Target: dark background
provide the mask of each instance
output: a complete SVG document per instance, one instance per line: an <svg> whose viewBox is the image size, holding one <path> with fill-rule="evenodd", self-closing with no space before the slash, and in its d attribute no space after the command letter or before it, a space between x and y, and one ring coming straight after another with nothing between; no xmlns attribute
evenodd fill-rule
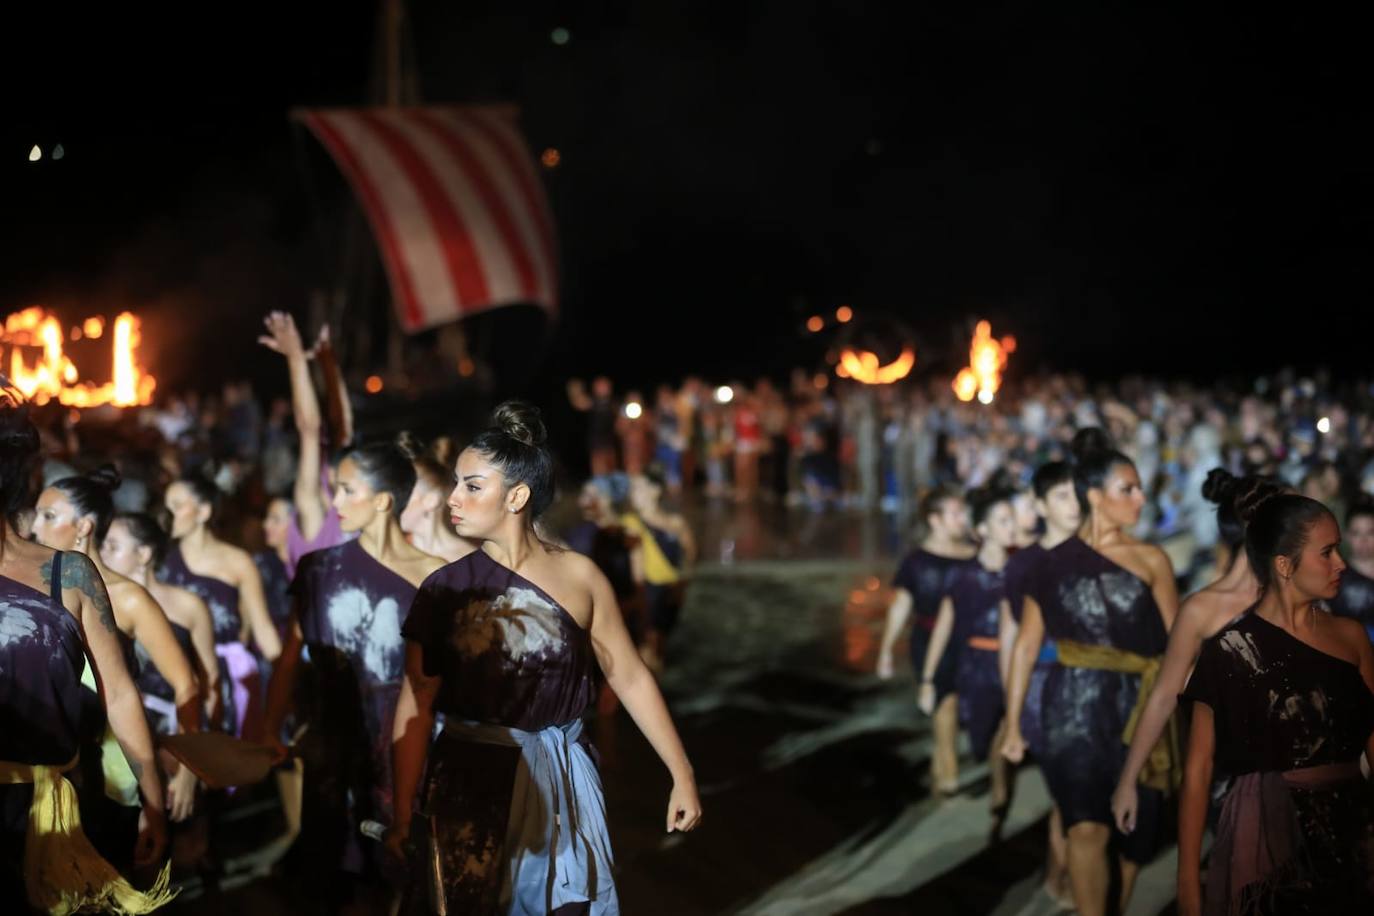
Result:
<svg viewBox="0 0 1374 916"><path fill-rule="evenodd" d="M1344 376L1365 372L1370 230L1369 59L1356 23L1290 6L1271 14L1092 5L1050 11L1038 5L775 2L464 2L410 2L412 45L424 100L517 103L532 150L558 147L563 165L544 173L560 234L564 305L555 328L528 308L493 315L472 327L475 349L496 367L500 389L550 396L564 376L602 371L640 386L692 372L749 379L765 367L820 364L825 343L800 331L807 316L849 303L862 318L896 316L917 336L920 371L953 371L974 316L1021 338L1011 372L1067 367L1101 377L1136 371L1197 378L1325 364ZM168 387L212 387L229 374L281 386L279 365L251 343L260 314L276 306L296 308L340 271L340 234L353 209L345 185L312 140L288 123L291 106L361 104L371 92L378 22L376 3L184 5L162 13L56 8L31 21L10 10L3 76L11 106L0 130L0 189L4 203L0 311L42 302L74 318L131 307L147 315L147 362ZM60 142L67 158L28 163L29 147ZM559 25L572 34L561 48L549 36ZM380 276L369 293L381 308Z"/></svg>

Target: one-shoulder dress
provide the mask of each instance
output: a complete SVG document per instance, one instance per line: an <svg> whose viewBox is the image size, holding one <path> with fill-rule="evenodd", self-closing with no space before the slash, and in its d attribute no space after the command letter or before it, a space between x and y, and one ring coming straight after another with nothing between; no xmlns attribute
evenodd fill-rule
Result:
<svg viewBox="0 0 1374 916"><path fill-rule="evenodd" d="M408 890L407 912L429 912L425 884L440 887L450 914L543 914L608 916L619 913L600 779L582 727L582 715L597 695L596 665L588 632L543 589L478 550L432 574L421 586L402 633L422 648L425 673L442 679L433 706L446 723L430 749L426 779L416 801L422 817L410 834L427 848L422 875Z"/></svg>

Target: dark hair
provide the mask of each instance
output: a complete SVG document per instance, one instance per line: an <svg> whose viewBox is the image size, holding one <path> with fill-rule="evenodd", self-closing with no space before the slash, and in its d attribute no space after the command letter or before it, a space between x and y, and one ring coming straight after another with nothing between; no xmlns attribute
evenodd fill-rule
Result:
<svg viewBox="0 0 1374 916"><path fill-rule="evenodd" d="M455 459L453 452L452 440L446 437L441 437L427 444L417 436L408 431L401 431L396 440L396 444L413 463L418 478L442 489L450 485Z"/></svg>
<svg viewBox="0 0 1374 916"><path fill-rule="evenodd" d="M104 538L114 513L113 493L119 488L122 479L118 470L111 464L107 464L88 474L62 478L48 485L64 495L75 511L76 519L93 515L95 540L97 544Z"/></svg>
<svg viewBox="0 0 1374 916"><path fill-rule="evenodd" d="M1259 504L1268 498L1285 491L1285 485L1272 478L1260 475L1248 475L1238 478L1222 468L1213 468L1201 488L1202 497L1217 505L1217 516L1219 535L1223 543L1233 552L1238 550L1244 542L1247 523Z"/></svg>
<svg viewBox="0 0 1374 916"><path fill-rule="evenodd" d="M169 534L151 515L144 513L117 513L111 521L119 521L126 527L130 535L138 545L151 548L151 566L156 567L162 563L170 542Z"/></svg>
<svg viewBox="0 0 1374 916"><path fill-rule="evenodd" d="M1071 443L1070 450L1072 455L1075 490L1084 518L1092 511L1087 495L1090 490L1103 488L1112 470L1119 465L1135 466L1130 458L1115 448L1109 436L1099 427L1086 427L1077 431Z"/></svg>
<svg viewBox="0 0 1374 916"><path fill-rule="evenodd" d="M342 457L353 462L375 492L389 494L393 497L392 512L394 517L399 517L408 502L417 478L415 465L410 454L396 441L380 441L351 449Z"/></svg>
<svg viewBox="0 0 1374 916"><path fill-rule="evenodd" d="M1014 491L996 484L992 484L969 494L970 516L972 524L976 526L986 520L993 507L1000 503L1009 503L1015 495Z"/></svg>
<svg viewBox="0 0 1374 916"><path fill-rule="evenodd" d="M965 498L962 491L950 485L940 485L928 491L919 503L919 521L925 524L932 515L938 515L942 510L944 503L953 500L961 501Z"/></svg>
<svg viewBox="0 0 1374 916"><path fill-rule="evenodd" d="M1307 542L1310 529L1323 516L1334 518L1326 507L1316 500L1293 493L1282 492L1256 502L1246 529L1245 548L1252 570L1263 590L1271 584L1273 561L1281 555L1295 562Z"/></svg>
<svg viewBox="0 0 1374 916"><path fill-rule="evenodd" d="M1071 463L1064 461L1050 461L1037 468L1032 477L1032 488L1035 495L1038 499L1045 499L1050 490L1065 483L1072 483L1074 479L1074 470Z"/></svg>
<svg viewBox="0 0 1374 916"><path fill-rule="evenodd" d="M200 504L209 507L211 511L211 519L218 512L221 496L221 492L208 475L212 472L212 468L207 466L202 469L202 473L186 473L175 482L184 485L190 490L194 499Z"/></svg>
<svg viewBox="0 0 1374 916"><path fill-rule="evenodd" d="M29 417L29 408L21 393L12 387L7 377L0 373L0 498L3 502L3 511L8 515L27 505L35 459L40 449L39 434Z"/></svg>
<svg viewBox="0 0 1374 916"><path fill-rule="evenodd" d="M1374 499L1368 495L1361 493L1351 504L1346 514L1345 524L1348 529L1356 518L1366 517L1374 518Z"/></svg>
<svg viewBox="0 0 1374 916"><path fill-rule="evenodd" d="M530 488L530 520L538 518L553 501L553 458L546 444L547 434L538 409L524 402L511 400L500 404L491 415L488 427L473 439L470 446L502 472L508 487L523 483Z"/></svg>

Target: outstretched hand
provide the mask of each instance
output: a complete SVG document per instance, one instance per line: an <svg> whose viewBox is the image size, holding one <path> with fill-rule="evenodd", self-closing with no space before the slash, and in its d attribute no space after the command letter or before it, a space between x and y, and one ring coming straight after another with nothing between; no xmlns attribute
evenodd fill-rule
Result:
<svg viewBox="0 0 1374 916"><path fill-rule="evenodd" d="M257 338L260 344L288 358L313 355L313 350L309 353L305 350L299 332L292 316L288 312L274 311L265 316L264 323L267 333Z"/></svg>

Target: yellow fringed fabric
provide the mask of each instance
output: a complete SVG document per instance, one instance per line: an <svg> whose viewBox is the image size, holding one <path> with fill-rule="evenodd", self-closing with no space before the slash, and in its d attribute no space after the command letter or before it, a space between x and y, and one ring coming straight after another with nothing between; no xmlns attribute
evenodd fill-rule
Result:
<svg viewBox="0 0 1374 916"><path fill-rule="evenodd" d="M1124 744L1130 746L1162 666L1162 657L1152 658L1112 647L1057 640L1059 664L1071 667L1140 675L1141 681L1137 698L1122 736ZM1182 782L1182 759L1176 721L1171 715L1161 736L1151 750L1139 774L1138 782L1147 787L1168 792L1176 791Z"/></svg>
<svg viewBox="0 0 1374 916"><path fill-rule="evenodd" d="M109 912L125 916L150 913L170 902L177 894L169 889L170 863L164 866L152 888L142 892L128 883L93 847L82 830L76 791L63 774L77 765L75 759L65 766L40 765L0 761L0 784L33 784L33 798L30 808L23 867L29 905L52 916L63 916L83 912Z"/></svg>

